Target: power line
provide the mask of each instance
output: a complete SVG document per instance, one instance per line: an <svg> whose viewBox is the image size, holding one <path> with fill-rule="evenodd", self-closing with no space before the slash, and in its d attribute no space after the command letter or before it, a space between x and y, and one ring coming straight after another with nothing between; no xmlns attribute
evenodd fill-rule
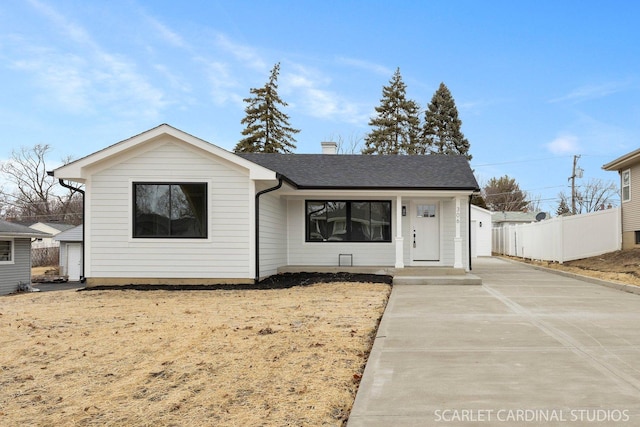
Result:
<svg viewBox="0 0 640 427"><path fill-rule="evenodd" d="M508 164L524 163L528 163L557 159L562 159L566 157L571 157L569 156L556 156L552 157L533 159L521 160L502 162L476 165L472 165L472 168L480 167L493 166Z"/></svg>

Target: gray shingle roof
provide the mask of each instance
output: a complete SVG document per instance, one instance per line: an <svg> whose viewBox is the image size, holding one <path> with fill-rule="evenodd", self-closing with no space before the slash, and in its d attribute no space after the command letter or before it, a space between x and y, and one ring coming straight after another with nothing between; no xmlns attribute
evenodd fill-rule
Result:
<svg viewBox="0 0 640 427"><path fill-rule="evenodd" d="M64 231L56 235L53 239L57 241L78 242L82 242L83 232L83 225L80 225Z"/></svg>
<svg viewBox="0 0 640 427"><path fill-rule="evenodd" d="M43 222L43 224L44 224L59 231L65 231L74 228L75 226L71 224L60 223L56 222Z"/></svg>
<svg viewBox="0 0 640 427"><path fill-rule="evenodd" d="M49 233L42 232L28 227L23 225L18 224L2 220L0 220L0 236L5 237L26 237L24 238L37 237L41 238L44 237L52 237Z"/></svg>
<svg viewBox="0 0 640 427"><path fill-rule="evenodd" d="M479 190L479 187L468 162L464 156L437 155L338 155L316 154L285 154L241 153L240 157L279 173L299 188L304 189L411 189L438 190Z"/></svg>

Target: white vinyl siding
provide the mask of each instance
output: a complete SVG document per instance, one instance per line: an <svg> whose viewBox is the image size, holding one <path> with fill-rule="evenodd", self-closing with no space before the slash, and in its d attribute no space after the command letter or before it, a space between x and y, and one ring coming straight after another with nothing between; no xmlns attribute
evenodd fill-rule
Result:
<svg viewBox="0 0 640 427"><path fill-rule="evenodd" d="M622 201L625 203L621 203L622 209L622 232L632 232L640 230L640 197L638 193L640 190L640 163L627 170L630 174L630 180L629 184L630 196L628 201ZM621 198L622 196L622 187L623 183L621 179ZM625 173L625 171L621 171L621 175Z"/></svg>
<svg viewBox="0 0 640 427"><path fill-rule="evenodd" d="M0 263L0 295L8 294L16 291L18 287L18 282L30 283L31 277L31 239L25 239L17 238L13 240L13 262Z"/></svg>
<svg viewBox="0 0 640 427"><path fill-rule="evenodd" d="M455 252L454 241L456 228L455 200L451 199L441 201L441 265L453 266L455 259ZM464 213L464 208L461 203L461 214ZM461 227L461 234L463 234L463 227ZM461 216L461 226L463 220Z"/></svg>
<svg viewBox="0 0 640 427"><path fill-rule="evenodd" d="M90 246L86 276L96 279L101 277L162 278L252 278L249 228L254 226L249 215L252 197L248 173L208 153L193 148L170 137L166 136L151 144L151 148L94 174L88 184L91 196L88 200L89 221L87 225L91 235L86 238ZM132 239L132 186L135 181L158 182L207 182L209 191L208 227L209 233L208 239Z"/></svg>
<svg viewBox="0 0 640 427"><path fill-rule="evenodd" d="M278 267L287 265L287 204L285 199L279 197L277 191L260 195L260 277L276 274ZM274 185L260 185L257 192L271 187Z"/></svg>
<svg viewBox="0 0 640 427"><path fill-rule="evenodd" d="M375 242L371 243L363 242L305 242L305 226L306 216L304 200L297 199L288 201L288 210L289 234L288 238L289 248L289 265L337 266L339 254L353 254L353 266L393 266L395 262L395 242ZM395 201L391 208L393 229L391 235L395 237ZM357 200L352 198L348 200Z"/></svg>

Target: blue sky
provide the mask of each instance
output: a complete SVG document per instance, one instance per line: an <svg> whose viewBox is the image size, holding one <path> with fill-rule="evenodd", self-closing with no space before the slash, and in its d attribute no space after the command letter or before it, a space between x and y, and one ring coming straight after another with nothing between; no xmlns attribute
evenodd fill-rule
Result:
<svg viewBox="0 0 640 427"><path fill-rule="evenodd" d="M0 3L0 159L8 159L12 150L41 143L52 145L51 165L68 155L79 158L165 122L231 151L240 137L248 89L264 85L274 64L280 61L279 94L287 102L291 125L302 130L297 136L297 153L319 153L321 141L341 138L347 143L363 138L369 130L368 121L395 69L399 66L409 96L425 109L440 82L444 82L453 94L463 123L462 130L471 143L472 164L481 185L493 177L509 175L547 210L556 211L558 192L567 190L574 155L579 154L584 176L580 183L594 178L618 182L617 174L600 170L603 164L639 147L640 135L640 3L618 0L606 2L584 0L490 1L274 1L8 0Z"/></svg>

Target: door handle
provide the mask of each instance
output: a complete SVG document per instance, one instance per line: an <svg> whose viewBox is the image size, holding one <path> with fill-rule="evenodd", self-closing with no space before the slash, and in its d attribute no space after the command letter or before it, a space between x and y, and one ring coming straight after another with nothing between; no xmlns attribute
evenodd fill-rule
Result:
<svg viewBox="0 0 640 427"><path fill-rule="evenodd" d="M416 231L414 228L413 233L413 248L416 248Z"/></svg>

